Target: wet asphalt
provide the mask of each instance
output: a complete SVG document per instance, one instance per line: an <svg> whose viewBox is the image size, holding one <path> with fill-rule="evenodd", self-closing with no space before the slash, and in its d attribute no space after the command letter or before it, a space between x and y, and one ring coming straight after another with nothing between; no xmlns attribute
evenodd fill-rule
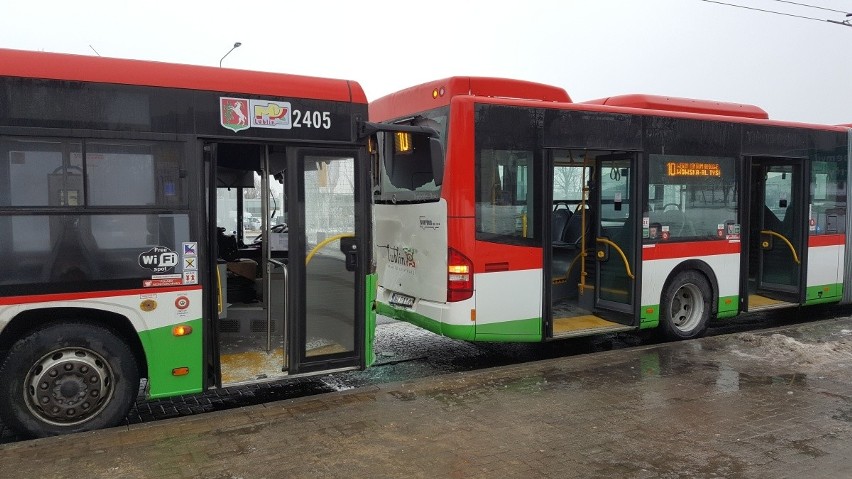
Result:
<svg viewBox="0 0 852 479"><path fill-rule="evenodd" d="M126 418L125 426L150 423L163 420L250 406L276 401L330 393L394 382L407 381L434 376L564 357L580 355L660 343L659 339L649 333L620 333L531 344L483 343L471 343L444 338L408 324L380 317L378 322L375 348L377 356L376 364L366 370L213 390L204 393L156 400L139 399ZM852 316L852 305L840 307L826 306L797 310L785 310L747 315L717 322L708 329L707 337L792 325L814 321ZM15 435L0 422L0 444L12 443L27 439Z"/></svg>
<svg viewBox="0 0 852 479"><path fill-rule="evenodd" d="M453 359L442 358L435 366L451 364L455 372L410 378L419 356L413 351L382 355L389 360L368 378L361 373L336 376L325 384L336 392L119 427L89 433L0 445L0 477L217 478L339 477L474 478L514 477L581 478L823 478L849 477L852 462L852 322L848 310L828 309L801 312L756 325L727 323L702 339L674 343L634 342L619 336L587 342L588 353L565 357L565 348L575 354L582 343L561 343L562 348L546 345L469 345ZM480 368L483 358L492 358L499 367Z"/></svg>

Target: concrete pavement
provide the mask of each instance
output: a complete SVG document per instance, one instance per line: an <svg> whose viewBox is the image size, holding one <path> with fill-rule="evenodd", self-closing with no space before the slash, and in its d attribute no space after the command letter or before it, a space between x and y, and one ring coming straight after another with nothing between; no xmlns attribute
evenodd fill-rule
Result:
<svg viewBox="0 0 852 479"><path fill-rule="evenodd" d="M742 333L549 360L389 384L82 434L0 445L0 477L77 478L361 478L491 478L498 477L603 478L736 477L751 478L850 477L852 473L852 318L797 325L759 332Z"/></svg>

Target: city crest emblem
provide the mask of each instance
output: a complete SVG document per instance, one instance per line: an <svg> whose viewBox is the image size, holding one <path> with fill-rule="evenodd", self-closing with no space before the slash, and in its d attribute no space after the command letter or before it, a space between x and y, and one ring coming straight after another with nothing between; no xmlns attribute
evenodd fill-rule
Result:
<svg viewBox="0 0 852 479"><path fill-rule="evenodd" d="M251 126L248 121L249 103L247 99L220 97L220 122L223 127L230 129L236 132L247 129Z"/></svg>

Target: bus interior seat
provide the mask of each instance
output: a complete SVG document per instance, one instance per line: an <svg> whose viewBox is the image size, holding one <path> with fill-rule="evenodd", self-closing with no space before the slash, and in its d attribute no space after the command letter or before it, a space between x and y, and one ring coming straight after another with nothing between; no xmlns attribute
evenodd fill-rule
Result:
<svg viewBox="0 0 852 479"><path fill-rule="evenodd" d="M555 233L556 231L554 228L553 245L560 248L570 248L575 249L579 248L580 239L583 234L583 211L577 211L570 215L562 228L558 239ZM585 209L585 233L587 237L592 223L589 209Z"/></svg>
<svg viewBox="0 0 852 479"><path fill-rule="evenodd" d="M556 209L552 212L551 220L552 224L552 243L561 243L565 241L564 239L566 236L568 224L572 216L573 216L570 210L566 208L562 208Z"/></svg>
<svg viewBox="0 0 852 479"><path fill-rule="evenodd" d="M565 235L563 239L564 242L573 247L578 247L580 238L584 234L582 213L580 214L575 214L570 218L565 230ZM590 223L587 217L586 224L586 229L585 234L588 235Z"/></svg>
<svg viewBox="0 0 852 479"><path fill-rule="evenodd" d="M558 292L554 290L554 298L576 298L579 292L579 285L581 266L578 261L582 253L580 240L583 234L583 211L579 210L571 214L567 215L568 219L564 226L558 239L554 231L552 262L552 269L555 277L564 275L564 285L560 286ZM585 232L587 239L585 244L586 248L592 247L589 242L589 233L592 222L589 209L585 209ZM555 210L554 214L558 211L568 211L566 210Z"/></svg>

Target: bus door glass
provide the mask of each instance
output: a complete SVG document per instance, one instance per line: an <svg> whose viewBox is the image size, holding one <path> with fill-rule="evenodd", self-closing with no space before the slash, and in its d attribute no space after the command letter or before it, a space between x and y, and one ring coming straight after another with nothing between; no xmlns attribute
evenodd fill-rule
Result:
<svg viewBox="0 0 852 479"><path fill-rule="evenodd" d="M634 154L630 153L622 154L598 154L596 158L596 173L591 186L596 206L591 215L595 221L596 230L593 244L587 246L594 249L596 266L595 285L595 308L610 309L626 313L633 313L635 260L636 254L636 202L634 198Z"/></svg>
<svg viewBox="0 0 852 479"><path fill-rule="evenodd" d="M773 160L763 160L754 166L752 188L758 188L753 193L756 197L752 200L751 254L758 262L751 265L749 292L772 299L800 303L801 285L803 230L803 212L801 162L794 160ZM750 303L758 303L760 298L750 298ZM761 304L750 304L750 309L754 309Z"/></svg>
<svg viewBox="0 0 852 479"><path fill-rule="evenodd" d="M366 189L359 181L360 164L357 160L362 153L357 150L290 148L288 152L289 171L297 172L286 180L298 196L289 212L290 248L288 317L292 320L291 337L290 372L299 373L357 366L363 347L356 339L364 335L367 254L369 250L368 236L361 231L370 212L357 210L365 205L359 196Z"/></svg>

